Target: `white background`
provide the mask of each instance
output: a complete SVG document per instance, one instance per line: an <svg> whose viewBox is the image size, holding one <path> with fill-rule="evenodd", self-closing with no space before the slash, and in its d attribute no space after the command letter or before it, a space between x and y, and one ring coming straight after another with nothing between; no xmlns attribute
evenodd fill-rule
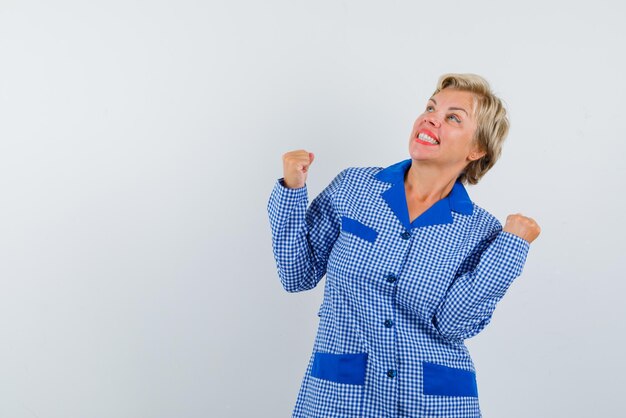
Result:
<svg viewBox="0 0 626 418"><path fill-rule="evenodd" d="M625 314L623 262L626 202L623 196L625 99L624 2L601 0L581 2L523 1L276 1L20 1L0 0L0 418L287 417L291 412L313 343L322 288L297 295L283 292L273 262L266 205L274 181L282 175L281 154L301 147L317 153L308 184L312 198L344 167L386 166L408 157L407 144L412 122L422 110L442 72L472 72L484 75L508 105L512 127L501 160L479 185L468 189L474 201L502 219L518 210L536 218L544 231L533 246L525 269L498 308L490 327L468 343L476 364L484 417L616 417L623 414Z"/></svg>

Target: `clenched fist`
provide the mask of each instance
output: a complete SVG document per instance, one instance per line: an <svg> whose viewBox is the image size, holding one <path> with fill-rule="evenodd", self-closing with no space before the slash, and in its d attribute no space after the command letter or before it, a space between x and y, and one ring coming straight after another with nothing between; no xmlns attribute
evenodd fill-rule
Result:
<svg viewBox="0 0 626 418"><path fill-rule="evenodd" d="M537 238L541 231L540 227L532 218L526 217L518 213L519 214L508 215L503 231L511 233L525 240L530 243L534 241Z"/></svg>
<svg viewBox="0 0 626 418"><path fill-rule="evenodd" d="M283 166L284 172L283 181L285 186L289 188L299 188L304 187L306 180L309 166L311 165L314 159L314 154L304 150L298 150L289 152L283 155Z"/></svg>

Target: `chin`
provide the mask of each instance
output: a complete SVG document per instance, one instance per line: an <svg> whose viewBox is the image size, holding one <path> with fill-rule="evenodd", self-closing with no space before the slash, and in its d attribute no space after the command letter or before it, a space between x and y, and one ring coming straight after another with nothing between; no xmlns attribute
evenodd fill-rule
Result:
<svg viewBox="0 0 626 418"><path fill-rule="evenodd" d="M432 158L433 154L427 150L421 149L412 146L410 147L409 148L409 155L412 159L416 161L423 160L427 160Z"/></svg>

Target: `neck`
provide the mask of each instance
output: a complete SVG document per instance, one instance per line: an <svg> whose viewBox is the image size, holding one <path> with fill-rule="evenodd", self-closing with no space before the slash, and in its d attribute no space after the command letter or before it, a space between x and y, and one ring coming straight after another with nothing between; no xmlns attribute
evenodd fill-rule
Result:
<svg viewBox="0 0 626 418"><path fill-rule="evenodd" d="M452 189L460 173L450 173L433 166L417 164L414 160L405 177L405 186L407 198L414 199L423 202L436 202L446 197Z"/></svg>

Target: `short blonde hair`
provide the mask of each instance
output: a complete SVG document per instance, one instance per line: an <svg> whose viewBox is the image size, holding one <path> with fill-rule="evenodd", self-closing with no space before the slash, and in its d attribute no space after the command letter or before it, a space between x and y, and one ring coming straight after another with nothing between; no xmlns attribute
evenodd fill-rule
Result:
<svg viewBox="0 0 626 418"><path fill-rule="evenodd" d="M475 184L492 168L500 156L503 143L508 133L509 123L506 110L501 101L492 91L487 81L483 78L474 74L444 74L440 78L434 95L447 88L470 92L474 95L474 113L477 123L477 127L474 138L480 150L486 152L484 156L477 160L470 162L461 174L459 180L464 183Z"/></svg>

